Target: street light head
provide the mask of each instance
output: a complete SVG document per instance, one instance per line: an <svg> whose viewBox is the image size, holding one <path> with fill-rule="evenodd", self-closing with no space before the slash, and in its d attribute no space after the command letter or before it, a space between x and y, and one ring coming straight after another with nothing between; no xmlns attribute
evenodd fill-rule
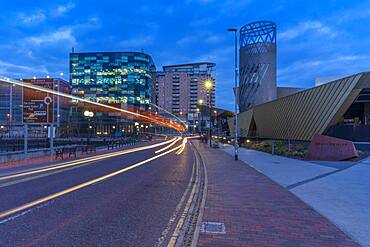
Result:
<svg viewBox="0 0 370 247"><path fill-rule="evenodd" d="M212 89L213 85L212 80L210 79L208 79L204 81L204 85L207 90L208 90Z"/></svg>
<svg viewBox="0 0 370 247"><path fill-rule="evenodd" d="M230 28L228 29L227 30L227 31L232 32L237 32L237 29L235 28Z"/></svg>
<svg viewBox="0 0 370 247"><path fill-rule="evenodd" d="M86 110L85 112L84 110L84 116L87 117L89 116L90 112Z"/></svg>
<svg viewBox="0 0 370 247"><path fill-rule="evenodd" d="M200 105L204 103L204 100L203 99L199 99L198 102Z"/></svg>
<svg viewBox="0 0 370 247"><path fill-rule="evenodd" d="M89 117L93 117L94 115L94 113L93 112L89 112Z"/></svg>

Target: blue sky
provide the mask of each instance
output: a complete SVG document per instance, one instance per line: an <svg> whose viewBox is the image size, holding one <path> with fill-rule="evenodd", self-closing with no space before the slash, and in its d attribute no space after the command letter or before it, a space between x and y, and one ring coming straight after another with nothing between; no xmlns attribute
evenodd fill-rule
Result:
<svg viewBox="0 0 370 247"><path fill-rule="evenodd" d="M278 28L278 86L312 87L317 78L325 79L337 77L368 70L370 63L370 1L315 0L311 1L291 0L270 1L252 0L198 0L170 1L150 0L146 1L78 0L52 1L30 0L0 0L0 75L16 77L47 76L57 76L63 71L68 79L68 54L74 46L77 52L96 51L144 51L152 56L159 70L164 65L204 61L215 62L217 86L216 103L221 108L233 109L233 36L225 30L230 27L240 27L250 22L262 19L276 21Z"/></svg>

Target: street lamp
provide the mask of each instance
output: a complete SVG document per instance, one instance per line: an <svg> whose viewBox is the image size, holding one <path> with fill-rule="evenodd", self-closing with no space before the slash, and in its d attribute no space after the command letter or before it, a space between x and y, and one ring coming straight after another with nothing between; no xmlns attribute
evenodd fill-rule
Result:
<svg viewBox="0 0 370 247"><path fill-rule="evenodd" d="M208 132L210 148L212 145L211 127L212 117L211 111L212 112L211 106L212 108L211 102L212 96L211 92L213 87L213 83L211 79L206 79L204 82L204 86L209 96L208 106L209 108L209 128Z"/></svg>
<svg viewBox="0 0 370 247"><path fill-rule="evenodd" d="M231 32L235 33L234 34L234 44L235 52L234 56L235 78L235 109L234 128L234 154L235 160L238 160L238 95L239 97L238 88L238 77L237 58L237 29L235 28L230 28L226 31Z"/></svg>
<svg viewBox="0 0 370 247"><path fill-rule="evenodd" d="M94 113L87 110L85 110L83 114L84 114L84 115L87 119L88 121L89 129L91 129L94 127L92 126L91 125L91 118L94 117ZM90 133L88 133L88 135L93 135ZM88 132L90 132L89 130Z"/></svg>

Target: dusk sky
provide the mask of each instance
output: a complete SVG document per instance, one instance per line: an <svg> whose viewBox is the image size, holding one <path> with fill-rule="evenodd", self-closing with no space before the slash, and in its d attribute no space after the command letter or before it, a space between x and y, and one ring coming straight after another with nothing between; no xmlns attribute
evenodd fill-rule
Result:
<svg viewBox="0 0 370 247"><path fill-rule="evenodd" d="M31 77L59 76L62 71L68 80L69 62L69 53L73 46L77 52L100 51L138 51L142 49L152 57L159 71L165 65L205 61L216 63L216 103L218 107L233 109L233 36L225 30L230 27L240 27L250 22L261 20L270 20L277 23L278 67L278 86L312 87L317 78L328 79L368 70L370 65L370 1L331 0L323 1L287 1L227 0L223 1L211 0L155 1L112 1L108 0L100 1L77 0L73 1L9 0L1 0L0 5L0 75L20 78Z"/></svg>

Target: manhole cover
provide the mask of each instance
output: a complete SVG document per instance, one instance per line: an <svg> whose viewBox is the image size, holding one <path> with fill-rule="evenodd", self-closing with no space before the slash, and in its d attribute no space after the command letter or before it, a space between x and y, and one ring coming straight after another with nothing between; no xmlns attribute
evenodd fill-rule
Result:
<svg viewBox="0 0 370 247"><path fill-rule="evenodd" d="M201 228L201 232L207 233L220 234L225 234L225 225L224 223L214 222L203 222Z"/></svg>

